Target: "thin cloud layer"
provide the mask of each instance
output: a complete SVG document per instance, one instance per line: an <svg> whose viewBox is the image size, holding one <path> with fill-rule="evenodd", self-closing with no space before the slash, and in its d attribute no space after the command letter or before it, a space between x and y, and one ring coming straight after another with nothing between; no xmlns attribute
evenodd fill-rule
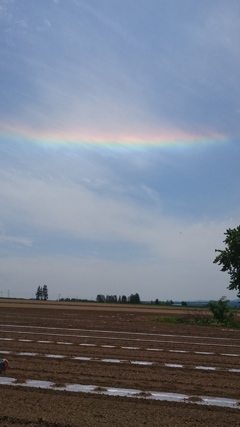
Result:
<svg viewBox="0 0 240 427"><path fill-rule="evenodd" d="M47 283L52 299L61 296L92 298L99 294L129 294L138 292L143 299L180 300L236 296L227 291L228 278L213 263L215 248L222 248L225 228L238 226L240 212L239 197L239 71L240 4L234 0L203 1L193 7L190 1L124 0L113 2L92 0L24 2L0 0L1 76L0 117L0 255L1 292L10 291L12 296L31 297L38 285Z"/></svg>

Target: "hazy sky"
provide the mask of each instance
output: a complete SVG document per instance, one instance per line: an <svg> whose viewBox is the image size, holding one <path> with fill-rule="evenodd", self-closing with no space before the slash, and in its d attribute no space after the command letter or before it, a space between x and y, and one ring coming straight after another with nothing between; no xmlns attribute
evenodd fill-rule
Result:
<svg viewBox="0 0 240 427"><path fill-rule="evenodd" d="M0 296L33 297L38 286L48 285L50 299L61 297L95 298L98 293L124 295L138 292L142 300L166 300L217 299L224 295L233 299L237 293L228 291L229 276L213 263L216 248L223 248L224 232L240 224L240 84L240 0L0 0Z"/></svg>

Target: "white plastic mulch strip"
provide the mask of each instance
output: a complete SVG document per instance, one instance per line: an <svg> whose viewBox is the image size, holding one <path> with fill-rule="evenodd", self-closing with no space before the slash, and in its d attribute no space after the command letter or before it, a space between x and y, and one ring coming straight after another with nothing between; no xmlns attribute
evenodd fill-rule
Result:
<svg viewBox="0 0 240 427"><path fill-rule="evenodd" d="M182 364L172 363L163 363L147 361L121 359L88 357L80 356L71 356L55 354L43 354L31 352L17 352L7 351L1 352L0 353L9 354L14 354L18 356L46 357L47 358L63 359L65 358L69 360L89 361L93 362L114 363L125 364L127 363L135 365L150 366L152 365L165 367L170 368L191 369L214 371L228 372L235 373L240 373L240 368L233 368L235 367L229 368L220 367L204 366L190 366Z"/></svg>
<svg viewBox="0 0 240 427"><path fill-rule="evenodd" d="M99 345L92 343L80 343L79 346L91 347L112 348L119 348L127 350L142 350L160 352L164 351L166 352L177 353L181 353L190 354L188 353L203 355L218 355L228 357L240 357L240 354L236 353L220 353L204 351L192 351L176 349L154 348L149 347L149 348L140 347L126 346L103 345ZM57 342L45 340L32 340L22 339L4 338L0 338L0 341L16 341L29 343L30 342L36 342L42 344L49 344L68 345L72 345L76 344L72 342L68 342L60 341Z"/></svg>
<svg viewBox="0 0 240 427"><path fill-rule="evenodd" d="M162 343L175 344L180 344L202 346L206 347L206 346L240 348L240 345L234 344L223 344L222 342L228 338L212 338L215 340L223 340L218 343L207 342L198 342L184 341L157 339L131 338L124 337L124 338L119 337L95 335L96 336L90 335L64 334L51 333L47 332L37 332L6 330L0 330L0 332L18 334L39 335L59 337L68 337L80 338L101 339L119 341L143 342ZM127 333L133 335L137 334L138 335L151 336L155 335L165 337L175 337L175 335L159 334ZM180 336L177 338L183 338L183 337L187 338L198 339L209 339L209 337ZM100 333L108 333L111 331L94 331ZM112 332L116 334L120 334L120 332ZM59 328L48 328L53 330ZM13 338L9 338L6 340L13 340ZM231 341L238 341L240 340L234 339ZM74 331L74 328L69 330Z"/></svg>
<svg viewBox="0 0 240 427"><path fill-rule="evenodd" d="M171 334L153 333L136 332L122 331L111 331L107 330L89 329L66 328L56 327L35 326L27 325L5 324L0 324L0 327L10 327L30 329L35 329L54 330L77 331L105 333L113 334L134 335L142 336L141 335L169 337L186 338L200 339L215 340L219 340L224 341L222 340L233 341L240 341L240 339L234 338L218 337L204 336L204 337L192 335Z"/></svg>
<svg viewBox="0 0 240 427"><path fill-rule="evenodd" d="M204 396L191 396L184 394L149 391L144 391L136 389L129 389L110 387L101 387L94 385L68 384L58 387L54 382L35 380L27 380L21 384L14 378L0 377L0 385L29 387L32 388L39 388L57 391L78 392L95 394L113 396L119 396L133 398L152 400L165 401L203 405L219 406L237 409L240 409L240 403L238 400L225 398Z"/></svg>

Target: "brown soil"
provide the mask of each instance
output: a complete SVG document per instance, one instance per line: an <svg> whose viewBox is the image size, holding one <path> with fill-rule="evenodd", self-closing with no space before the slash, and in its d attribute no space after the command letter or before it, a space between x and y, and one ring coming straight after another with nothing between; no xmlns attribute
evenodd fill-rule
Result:
<svg viewBox="0 0 240 427"><path fill-rule="evenodd" d="M240 426L240 409L231 409L222 407L199 405L202 396L222 397L240 400L239 380L240 372L229 372L228 369L240 369L240 356L230 356L230 354L240 354L240 332L211 328L164 324L153 321L157 314L161 315L160 309L126 307L122 308L110 306L78 304L68 305L57 303L14 302L2 301L0 305L0 357L8 358L10 366L4 376L15 378L18 383L14 386L0 385L1 408L0 413L0 426L9 426L124 426L182 426ZM67 384L82 384L95 386L95 394L77 393L58 390L46 390L19 385L30 379L51 381L59 389ZM180 393L189 396L184 403L148 400L149 391ZM117 397L101 394L109 387L141 390L136 397ZM132 361L154 362L152 365L131 364ZM119 359L123 363L103 362L103 359ZM197 369L196 366L218 368L214 371ZM44 355L65 355L62 359L49 358ZM181 364L184 368L163 366L166 364ZM88 357L93 360L78 360L73 357ZM18 354L35 352L35 356ZM3 351L11 351L8 356ZM202 354L208 352L213 354Z"/></svg>

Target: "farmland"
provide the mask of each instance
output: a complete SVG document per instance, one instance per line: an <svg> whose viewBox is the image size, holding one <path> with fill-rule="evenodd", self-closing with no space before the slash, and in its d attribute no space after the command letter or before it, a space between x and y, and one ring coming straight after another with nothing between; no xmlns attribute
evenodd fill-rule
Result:
<svg viewBox="0 0 240 427"><path fill-rule="evenodd" d="M88 304L69 304L55 302L1 300L0 305L0 357L9 359L9 370L0 376L0 394L1 402L0 425L9 426L117 426L226 426L239 426L240 410L240 393L239 389L240 369L240 340L239 331L160 323L153 320L156 316L176 314L177 310L187 314L187 309L135 306L119 306Z"/></svg>

